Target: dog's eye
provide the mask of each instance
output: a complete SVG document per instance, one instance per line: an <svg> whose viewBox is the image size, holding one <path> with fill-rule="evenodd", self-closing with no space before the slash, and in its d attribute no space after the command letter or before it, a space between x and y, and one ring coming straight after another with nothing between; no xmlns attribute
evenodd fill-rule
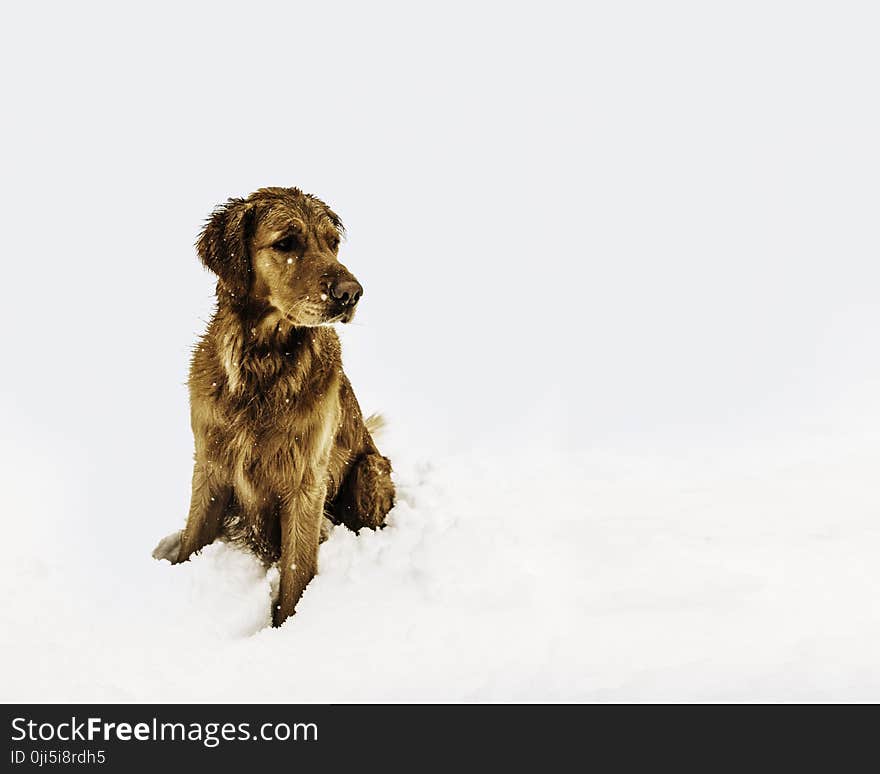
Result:
<svg viewBox="0 0 880 774"><path fill-rule="evenodd" d="M332 237L334 238L330 238L329 242L330 248L334 251L338 249L340 242L339 238L337 237Z"/></svg>
<svg viewBox="0 0 880 774"><path fill-rule="evenodd" d="M274 243L273 248L278 251L283 252L291 252L298 245L294 236L288 236Z"/></svg>

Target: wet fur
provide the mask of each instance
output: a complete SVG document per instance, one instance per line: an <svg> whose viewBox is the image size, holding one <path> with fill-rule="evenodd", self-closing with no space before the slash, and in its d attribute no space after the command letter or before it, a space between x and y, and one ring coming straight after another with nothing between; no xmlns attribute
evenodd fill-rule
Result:
<svg viewBox="0 0 880 774"><path fill-rule="evenodd" d="M219 276L216 311L193 356L189 381L195 453L190 514L178 544L156 548L159 555L180 563L219 536L244 543L266 560L280 563L280 592L273 619L276 626L292 614L302 591L317 571L317 551L324 516L355 530L381 526L394 501L390 462L379 453L342 366L340 346L335 330L322 322L351 318L355 306L340 308L327 299L328 282L351 276L336 256L342 222L323 202L296 189L262 189L246 199L233 199L216 211L197 242L201 260ZM291 227L300 247L293 253L281 253L272 245Z"/></svg>

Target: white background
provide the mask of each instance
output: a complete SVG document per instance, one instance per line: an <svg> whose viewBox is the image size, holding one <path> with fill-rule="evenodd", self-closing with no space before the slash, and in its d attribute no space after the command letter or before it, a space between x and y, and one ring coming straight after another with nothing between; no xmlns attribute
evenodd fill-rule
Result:
<svg viewBox="0 0 880 774"><path fill-rule="evenodd" d="M877 356L880 176L879 15L872 3L471 3L433 6L402 3L21 4L2 13L2 194L4 291L0 305L3 513L12 555L10 645L34 658L34 670L57 669L38 686L24 668L14 696L21 698L191 698L157 665L155 693L123 669L103 693L89 677L71 681L58 661L82 659L109 636L80 623L56 624L65 593L85 610L125 610L174 570L148 562L154 540L179 525L187 506L191 445L185 384L190 347L212 311L213 279L197 262L192 243L214 204L267 185L298 186L330 202L349 227L341 257L366 288L356 324L342 331L346 366L365 411L383 410L391 423L388 447L420 519L419 484L404 473L426 464L442 472L435 514L448 514L443 492L462 488L473 514L453 518L451 553L467 543L457 578L508 549L511 573L523 560L551 591L581 581L593 596L638 576L626 561L590 576L603 522L590 515L634 497L625 533L636 543L668 525L701 475L716 481L692 523L696 532L737 524L738 536L727 548L743 551L769 621L804 604L776 652L755 656L763 671L778 676L792 655L820 626L803 583L828 558L828 545L802 545L814 532L838 534L841 567L864 567L825 601L828 612L845 607L865 649L880 633L869 592L880 584L876 567L880 360ZM539 657L531 677L501 667L495 683L479 684L480 658L455 680L411 688L384 674L380 689L279 690L275 699L648 698L654 694L634 676L654 655L635 651L618 666L619 682L603 685L574 655L551 677ZM849 659L829 645L796 677L745 692L744 698L849 697L880 690L880 667L870 659L836 682L814 683L817 668ZM710 683L718 697L737 668L723 664L672 682L664 698L693 699ZM562 511L578 523L569 566L541 540ZM754 483L758 464L769 482L807 460L772 497ZM766 573L798 554L803 562L782 572L786 593L777 598ZM682 576L671 559L645 582L646 589ZM583 595L560 602L559 619L587 615ZM685 573L684 587L703 586L710 608L724 593ZM587 649L602 621L584 621L575 640ZM487 484L460 461L470 457L493 467ZM638 483L591 495L589 481L632 481ZM114 619L115 651L132 645L125 624ZM754 553L774 526L779 528L770 559ZM480 589L506 585L504 560ZM625 625L605 649L615 653L632 634ZM485 636L458 618L464 643ZM508 523L499 489L521 510ZM644 561L667 561L670 547L657 547ZM663 608L650 594L641 601L651 617ZM679 488L666 486L669 465L676 465ZM508 493L525 479L534 482L523 496ZM707 642L689 663L717 651ZM441 608L455 619L455 593ZM393 529L380 537L394 551Z"/></svg>

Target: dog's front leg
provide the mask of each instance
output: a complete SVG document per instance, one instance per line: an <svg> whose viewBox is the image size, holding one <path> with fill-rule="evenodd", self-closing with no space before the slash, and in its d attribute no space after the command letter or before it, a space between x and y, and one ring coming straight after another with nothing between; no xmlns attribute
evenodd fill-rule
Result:
<svg viewBox="0 0 880 774"><path fill-rule="evenodd" d="M295 607L305 588L317 572L318 549L327 487L314 485L304 486L282 503L280 516L281 530L280 587L277 603L273 613L273 625L279 626L294 613Z"/></svg>
<svg viewBox="0 0 880 774"><path fill-rule="evenodd" d="M186 526L181 535L180 546L176 561L181 562L185 561L193 554L216 539L222 526L223 516L232 494L232 487L218 473L215 466L208 462L196 461L193 474L191 504Z"/></svg>

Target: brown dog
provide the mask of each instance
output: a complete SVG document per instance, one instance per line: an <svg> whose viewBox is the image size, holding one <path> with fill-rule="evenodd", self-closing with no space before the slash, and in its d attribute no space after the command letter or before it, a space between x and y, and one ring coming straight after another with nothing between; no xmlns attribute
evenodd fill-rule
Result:
<svg viewBox="0 0 880 774"><path fill-rule="evenodd" d="M339 340L328 323L351 321L363 287L337 258L342 226L339 217L320 200L295 188L264 188L243 199L232 199L216 209L196 243L200 259L218 276L217 309L193 357L189 381L195 453L191 504L186 529L161 541L153 556L180 563L220 536L246 543L268 561L280 561L280 592L273 619L276 626L292 614L302 592L317 571L317 553L324 515L355 530L381 526L394 501L390 462L377 449L342 366Z"/></svg>

